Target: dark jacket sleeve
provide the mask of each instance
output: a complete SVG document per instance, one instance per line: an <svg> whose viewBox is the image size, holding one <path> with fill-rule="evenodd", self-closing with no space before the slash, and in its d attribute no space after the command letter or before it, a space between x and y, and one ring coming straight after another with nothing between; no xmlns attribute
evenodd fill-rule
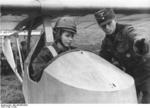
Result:
<svg viewBox="0 0 150 108"><path fill-rule="evenodd" d="M144 55L148 53L149 53L150 46L149 43L150 45L149 41L150 43L149 39L150 40L148 36L146 37L147 36L139 33L140 31L137 30L139 29L135 29L135 28L131 26L127 26L124 30L125 35L128 37L129 37L130 41L130 42L133 46L131 47L133 47L133 51L137 54L140 55Z"/></svg>
<svg viewBox="0 0 150 108"><path fill-rule="evenodd" d="M32 75L32 79L35 81L39 81L42 75L43 71L46 67L48 64L48 63L53 57L51 53L48 48L44 47L46 48L43 48L35 59L33 60L32 65L33 71L34 71Z"/></svg>
<svg viewBox="0 0 150 108"><path fill-rule="evenodd" d="M111 61L112 57L112 54L108 51L109 49L106 41L105 38L102 42L101 49L99 53L100 56L110 62L113 62Z"/></svg>

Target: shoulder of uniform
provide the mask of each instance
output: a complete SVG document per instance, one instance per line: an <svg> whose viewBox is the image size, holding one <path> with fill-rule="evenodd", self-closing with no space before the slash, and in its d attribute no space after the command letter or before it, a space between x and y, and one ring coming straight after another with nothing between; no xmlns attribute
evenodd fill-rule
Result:
<svg viewBox="0 0 150 108"><path fill-rule="evenodd" d="M48 47L46 46L42 48L39 54L39 55L43 56L51 54L51 52L50 52Z"/></svg>
<svg viewBox="0 0 150 108"><path fill-rule="evenodd" d="M50 44L43 47L43 50L47 51L51 51L48 49L51 48L51 47L56 50L58 50L57 46L54 42L53 44Z"/></svg>
<svg viewBox="0 0 150 108"><path fill-rule="evenodd" d="M127 34L128 33L134 32L135 30L135 28L131 25L126 25L123 30L123 33Z"/></svg>

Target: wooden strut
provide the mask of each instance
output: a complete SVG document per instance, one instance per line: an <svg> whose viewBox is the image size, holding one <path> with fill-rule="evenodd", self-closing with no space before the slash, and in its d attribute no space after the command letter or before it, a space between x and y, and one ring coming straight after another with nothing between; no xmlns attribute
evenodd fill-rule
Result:
<svg viewBox="0 0 150 108"><path fill-rule="evenodd" d="M9 50L10 52L5 52L5 50L3 46L3 52L6 53L4 54L6 56L6 58L9 64L9 63L13 71L13 70L17 77L22 84L23 81L20 75L19 74L17 69L17 67L15 63L15 67L13 67L13 65L10 64L10 62L8 61L8 58L7 58L8 56L6 55L5 54L7 53L8 54L8 53L13 55L13 51L12 51L12 48L10 44L10 40L7 41L7 45L10 46L9 48L11 49ZM2 41L4 41L3 39ZM11 55L9 55L11 57ZM4 43L4 42L1 42ZM14 60L14 57L13 60ZM7 39L8 39L8 38ZM5 45L4 45L5 46Z"/></svg>
<svg viewBox="0 0 150 108"><path fill-rule="evenodd" d="M17 46L19 54L20 66L21 66L22 76L22 78L24 74L23 65L22 57L20 49L19 38L18 37L16 38Z"/></svg>
<svg viewBox="0 0 150 108"><path fill-rule="evenodd" d="M51 25L51 20L50 22L48 17L45 17L43 20L43 24L45 33L46 45L47 46L52 45L52 44L54 41L53 33L53 29Z"/></svg>

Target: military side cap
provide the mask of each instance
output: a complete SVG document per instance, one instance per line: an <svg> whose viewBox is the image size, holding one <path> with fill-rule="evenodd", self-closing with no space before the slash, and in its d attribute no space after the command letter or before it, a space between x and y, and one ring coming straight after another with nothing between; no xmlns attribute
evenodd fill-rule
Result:
<svg viewBox="0 0 150 108"><path fill-rule="evenodd" d="M102 9L98 11L95 13L95 17L98 23L98 24L103 25L104 25L111 20L115 18L115 14L113 10L109 8L106 8Z"/></svg>

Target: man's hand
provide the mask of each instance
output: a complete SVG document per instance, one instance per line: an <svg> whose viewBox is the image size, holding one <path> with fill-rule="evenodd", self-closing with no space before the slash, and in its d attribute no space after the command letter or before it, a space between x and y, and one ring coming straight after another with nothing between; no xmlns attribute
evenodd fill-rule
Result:
<svg viewBox="0 0 150 108"><path fill-rule="evenodd" d="M133 47L136 54L141 55L146 55L144 54L148 53L148 46L146 42L145 43L145 39L139 39L141 40L136 40Z"/></svg>

